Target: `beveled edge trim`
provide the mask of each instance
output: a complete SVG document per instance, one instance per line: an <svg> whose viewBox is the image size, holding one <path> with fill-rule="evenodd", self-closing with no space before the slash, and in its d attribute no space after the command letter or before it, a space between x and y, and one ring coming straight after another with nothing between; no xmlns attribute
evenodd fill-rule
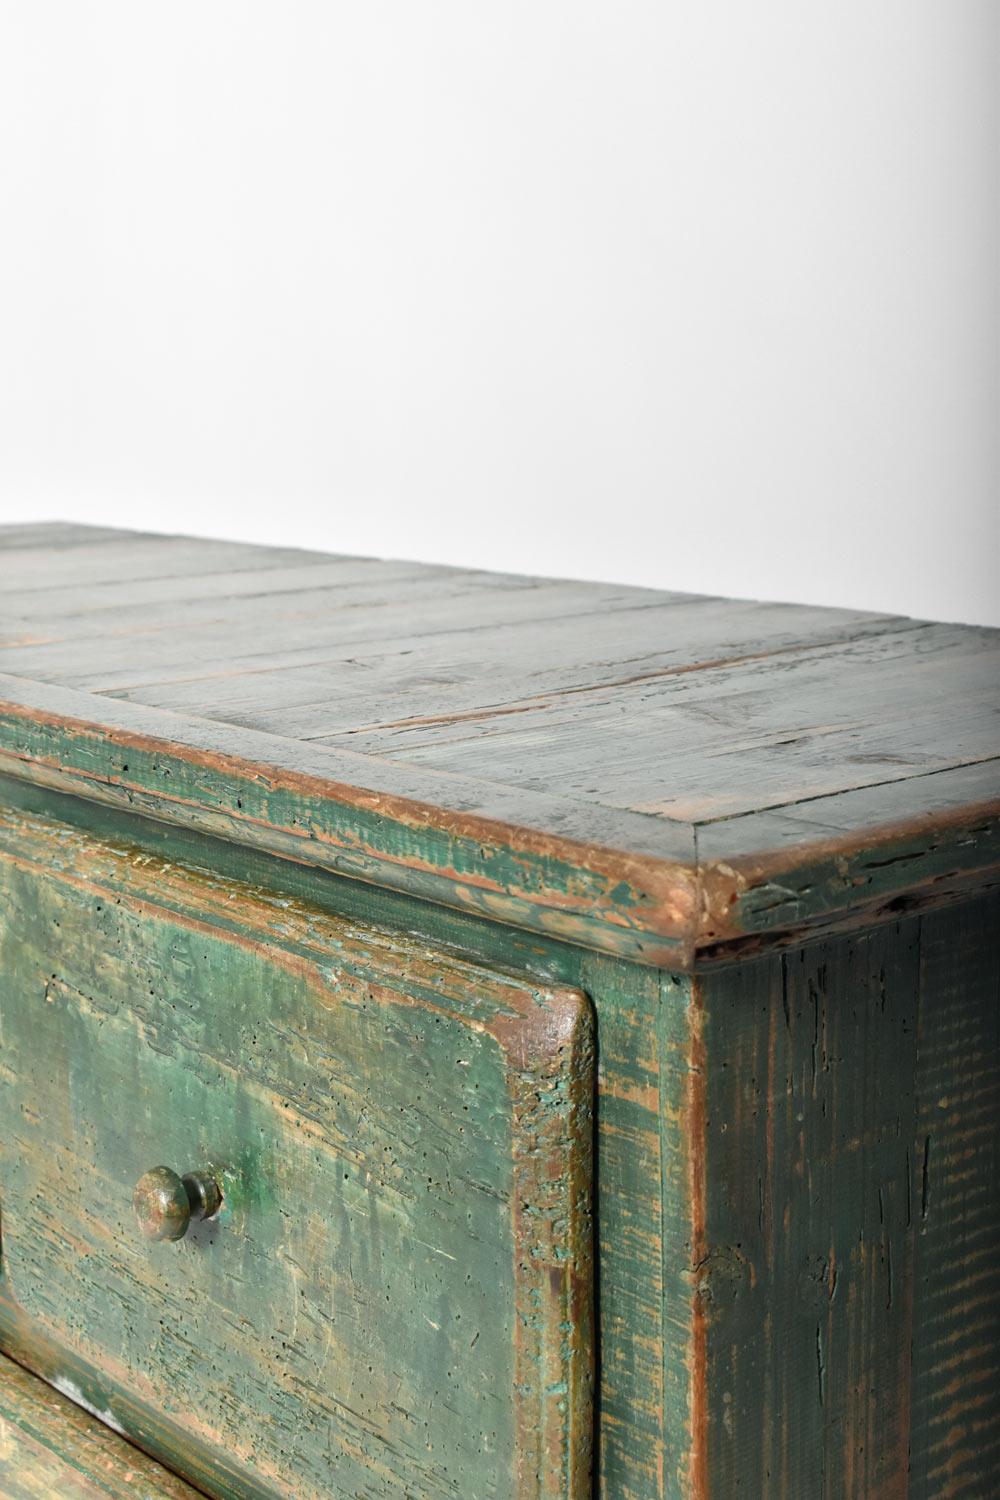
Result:
<svg viewBox="0 0 1000 1500"><path fill-rule="evenodd" d="M138 811L160 821L174 822L288 858L572 943L653 964L683 967L697 918L691 826L538 796L538 828L509 821L516 799L523 812L524 795L511 789L417 771L356 753L333 751L206 721L194 723L177 715L0 676L0 771L58 790ZM662 853L623 851L599 839L622 825ZM551 825L572 826L574 819L593 836L586 839L544 831ZM348 772L378 785L357 785L341 778ZM98 705L107 722L91 717Z"/></svg>
<svg viewBox="0 0 1000 1500"><path fill-rule="evenodd" d="M786 946L807 936L859 927L949 902L982 885L1000 879L1000 794L879 823L868 830L830 831L809 844L707 863L699 870L703 914L695 947L700 963L744 955L752 949ZM937 773L943 783L981 792L984 768L1000 786L999 761Z"/></svg>
<svg viewBox="0 0 1000 1500"><path fill-rule="evenodd" d="M537 794L535 828L511 820L516 806L523 818L525 794L510 788L407 767L375 757L312 745L0 674L0 771L49 789L104 803L500 923L650 966L681 973L755 947L795 941L814 931L863 925L893 914L893 902L935 904L1000 864L1000 759L950 768L699 826ZM875 793L885 800L887 816L871 823L857 813L857 803ZM858 823L837 828L838 810L851 810ZM912 805L894 818L891 809L906 798Z"/></svg>
<svg viewBox="0 0 1000 1500"><path fill-rule="evenodd" d="M596 1039L592 1005L580 990L564 989L547 992L535 1015L498 1016L489 1029L505 1053L512 1110L515 1357L516 1494L519 1500L587 1500L592 1493L596 1411L596 1318L594 1194L594 1142L596 1127Z"/></svg>
<svg viewBox="0 0 1000 1500"><path fill-rule="evenodd" d="M63 1377L59 1386L50 1384L5 1355L0 1355L0 1473L31 1477L33 1483L47 1486L36 1493L60 1500L63 1482L72 1483L74 1494L85 1491L96 1500L135 1499L138 1489L147 1500L198 1500L200 1492L147 1455L101 1419L107 1415L80 1404L84 1393ZM6 1466L12 1461L18 1466L13 1471Z"/></svg>

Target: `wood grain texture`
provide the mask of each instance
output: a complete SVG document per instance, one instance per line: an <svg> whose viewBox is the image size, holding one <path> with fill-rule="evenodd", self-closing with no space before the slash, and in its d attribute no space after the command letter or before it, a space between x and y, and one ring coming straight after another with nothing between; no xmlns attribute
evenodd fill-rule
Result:
<svg viewBox="0 0 1000 1500"><path fill-rule="evenodd" d="M731 942L793 941L804 928L869 919L913 891L930 902L995 863L1000 814L999 631L932 625L869 613L725 600L187 539L39 528L0 529L0 758L5 771L122 804L400 890L640 961L684 971ZM964 803L953 798L964 774L975 784Z"/></svg>
<svg viewBox="0 0 1000 1500"><path fill-rule="evenodd" d="M688 1446L690 1375L685 1363L689 1171L686 1097L688 1080L689 980L538 934L529 933L297 863L90 800L52 793L24 781L0 777L0 803L76 830L87 842L126 845L169 863L204 869L303 906L337 911L357 934L404 932L427 951L457 953L487 970L517 972L544 988L578 989L592 997L599 1036L600 1081L596 1102L597 1143L594 1186L597 1211L599 1394L595 1435L600 1470L599 1493L620 1500L673 1500L685 1494L681 1483ZM49 1367L58 1373L67 1356L56 1347L49 1351Z"/></svg>
<svg viewBox="0 0 1000 1500"><path fill-rule="evenodd" d="M980 1500L1000 1492L1000 1215L995 1169L1000 1138L1000 898L993 896L720 968L694 982L700 1042L691 1055L703 1084L703 1108L689 1114L697 1163L693 1312L690 1340L694 1405L705 1417L693 1426L692 1497L834 1500Z"/></svg>
<svg viewBox="0 0 1000 1500"><path fill-rule="evenodd" d="M917 1043L914 1214L917 1229L914 1266L910 1500L973 1500L1000 1493L1000 1081L1000 895L982 896L952 911L929 914L921 922L920 967L921 1016Z"/></svg>
<svg viewBox="0 0 1000 1500"><path fill-rule="evenodd" d="M998 633L831 611L68 528L0 530L0 926L17 988L0 999L0 1100L15 1101L1 1182L37 1241L4 1257L17 1294L2 1302L6 1347L74 1386L155 1453L179 1451L209 1491L238 1498L285 1492L279 1452L294 1433L304 1500L326 1482L317 1423L326 1422L345 1495L535 1495L557 1500L587 1492L592 1435L601 1500L945 1500L997 1492L996 1319L1000 786L997 731ZM133 1180L163 1156L150 1117L119 1124L97 1101L148 1098L171 1124L171 1166L199 1166L219 1134L255 1142L257 1202L231 1181L227 1211L265 1214L247 1262L213 1284L207 1244L121 1249ZM76 1166L105 1214L83 1208L62 1237L13 1152L54 1130L73 1152L44 1166L39 1185L63 1203ZM167 1319L177 1252L221 1322L209 1332L207 1375L190 1374L204 1350ZM566 1274L565 1232L582 1267L594 1189L599 1399L590 1424L588 1280ZM448 1224L493 1300L478 1299L451 1264L421 1258ZM336 1224L376 1219L391 1270L387 1312L374 1249ZM452 1309L482 1324L475 1348L463 1349L455 1325L426 1306L443 1283ZM407 1127L391 1168L371 1169L396 1107ZM352 1373L352 1399L332 1410L324 1359ZM337 1318L323 1321L317 1262L340 1299ZM318 1198L335 1209L321 1225L286 1208ZM486 1429L480 1395L518 1391ZM159 1362L149 1387L134 1362L150 1348ZM422 1231L415 1249L393 1234L404 1218ZM50 1123L25 1099L21 1058ZM362 1098L356 1080L375 1074L390 1087ZM252 1279L268 1335L242 1300ZM189 1120L208 1122L192 1156Z"/></svg>
<svg viewBox="0 0 1000 1500"><path fill-rule="evenodd" d="M68 1379L136 1441L220 1496L393 1496L581 1500L590 1493L593 1384L591 1234L593 1083L590 1009L579 992L520 983L371 928L358 932L316 910L11 811L0 819L3 1068L0 1077L3 1236L0 1323L6 1346L50 1377ZM175 1244L147 1244L131 1219L134 1180L164 1157L183 1165L215 1166L225 1187L222 1213Z"/></svg>
<svg viewBox="0 0 1000 1500"><path fill-rule="evenodd" d="M197 1491L146 1456L92 1415L11 1361L0 1356L0 1492L6 1500L198 1500Z"/></svg>

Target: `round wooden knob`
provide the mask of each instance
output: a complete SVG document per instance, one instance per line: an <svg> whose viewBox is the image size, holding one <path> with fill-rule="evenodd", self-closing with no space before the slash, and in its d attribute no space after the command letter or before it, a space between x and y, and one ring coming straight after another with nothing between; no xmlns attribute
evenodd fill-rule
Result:
<svg viewBox="0 0 1000 1500"><path fill-rule="evenodd" d="M186 1233L192 1220L209 1217L217 1211L222 1201L221 1191L215 1179L210 1173L198 1171L181 1176L165 1166L158 1166L143 1175L136 1185L133 1195L133 1207L140 1230L146 1238L156 1241L173 1241L181 1239Z"/></svg>

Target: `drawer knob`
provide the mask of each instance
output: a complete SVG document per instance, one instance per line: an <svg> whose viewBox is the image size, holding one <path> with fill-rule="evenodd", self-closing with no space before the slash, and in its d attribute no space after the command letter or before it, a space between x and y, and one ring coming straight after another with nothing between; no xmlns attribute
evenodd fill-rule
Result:
<svg viewBox="0 0 1000 1500"><path fill-rule="evenodd" d="M209 1172L195 1171L181 1176L165 1166L158 1166L144 1174L137 1183L133 1195L133 1207L140 1230L147 1239L155 1241L174 1241L183 1238L193 1220L211 1217L219 1208L222 1201L221 1191L215 1178Z"/></svg>

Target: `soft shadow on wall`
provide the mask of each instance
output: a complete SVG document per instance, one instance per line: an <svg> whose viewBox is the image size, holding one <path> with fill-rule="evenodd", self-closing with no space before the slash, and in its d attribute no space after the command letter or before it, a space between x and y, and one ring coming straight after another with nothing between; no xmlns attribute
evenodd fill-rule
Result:
<svg viewBox="0 0 1000 1500"><path fill-rule="evenodd" d="M848 604L1000 624L1000 10L993 0L843 0L835 7L795 0L605 3L512 0L503 6L190 3L164 8L54 1L6 9L0 64L0 519L69 518L737 594Z"/></svg>

